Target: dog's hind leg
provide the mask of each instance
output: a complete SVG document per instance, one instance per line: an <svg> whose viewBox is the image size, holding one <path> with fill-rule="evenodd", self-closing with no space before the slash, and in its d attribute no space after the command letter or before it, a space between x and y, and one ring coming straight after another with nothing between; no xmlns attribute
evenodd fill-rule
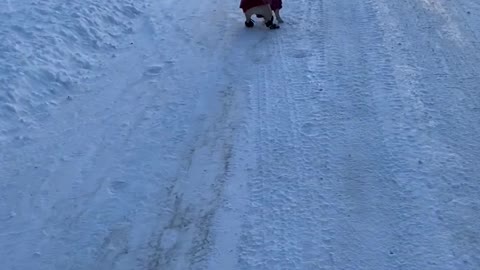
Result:
<svg viewBox="0 0 480 270"><path fill-rule="evenodd" d="M249 12L251 10L248 10L248 11L244 13L245 17L245 26L248 28L254 27L254 22L251 17L252 17L253 13Z"/></svg>
<svg viewBox="0 0 480 270"><path fill-rule="evenodd" d="M275 29L280 28L273 21L274 19L273 12L270 7L271 6L267 4L265 5L259 6L249 9L245 14L247 21L250 20L253 15L259 15L264 18L265 22L265 25L271 29Z"/></svg>
<svg viewBox="0 0 480 270"><path fill-rule="evenodd" d="M284 22L282 18L280 16L280 9L276 9L274 12L275 14L276 20L277 18L278 23L282 23Z"/></svg>

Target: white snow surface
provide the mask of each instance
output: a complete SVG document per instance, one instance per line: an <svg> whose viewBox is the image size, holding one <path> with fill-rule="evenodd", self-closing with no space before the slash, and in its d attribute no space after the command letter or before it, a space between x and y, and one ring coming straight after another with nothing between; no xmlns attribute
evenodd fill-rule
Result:
<svg viewBox="0 0 480 270"><path fill-rule="evenodd" d="M212 0L107 0L5 0L0 3L0 266L1 270L185 270L189 269L228 270L480 270L480 3L476 0L310 0L284 1L283 23L278 31L267 30L258 18L255 28L246 29L238 1Z"/></svg>

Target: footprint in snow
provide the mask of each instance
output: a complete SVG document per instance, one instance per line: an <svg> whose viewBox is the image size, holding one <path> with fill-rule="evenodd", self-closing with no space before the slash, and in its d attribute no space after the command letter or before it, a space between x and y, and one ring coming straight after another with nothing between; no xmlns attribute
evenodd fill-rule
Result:
<svg viewBox="0 0 480 270"><path fill-rule="evenodd" d="M124 181L112 181L109 185L108 189L110 193L114 194L120 192L125 189L128 185L128 183Z"/></svg>
<svg viewBox="0 0 480 270"><path fill-rule="evenodd" d="M306 58L312 55L311 54L308 50L297 50L293 52L291 56L294 58L301 59Z"/></svg>
<svg viewBox="0 0 480 270"><path fill-rule="evenodd" d="M161 65L154 65L149 67L148 67L144 74L148 76L154 76L160 74L163 68L163 66Z"/></svg>
<svg viewBox="0 0 480 270"><path fill-rule="evenodd" d="M311 136L311 137L320 135L321 129L320 125L313 123L306 123L301 126L301 133L307 136Z"/></svg>

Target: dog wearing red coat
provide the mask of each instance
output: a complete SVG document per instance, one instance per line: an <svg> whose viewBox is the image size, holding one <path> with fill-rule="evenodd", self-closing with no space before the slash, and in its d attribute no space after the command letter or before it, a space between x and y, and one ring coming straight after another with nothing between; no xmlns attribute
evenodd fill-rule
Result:
<svg viewBox="0 0 480 270"><path fill-rule="evenodd" d="M254 26L254 22L251 17L254 15L264 18L266 27L273 29L277 29L280 27L274 23L274 18L272 9L270 5L272 0L241 0L240 7L243 11L245 16L245 26L250 28Z"/></svg>

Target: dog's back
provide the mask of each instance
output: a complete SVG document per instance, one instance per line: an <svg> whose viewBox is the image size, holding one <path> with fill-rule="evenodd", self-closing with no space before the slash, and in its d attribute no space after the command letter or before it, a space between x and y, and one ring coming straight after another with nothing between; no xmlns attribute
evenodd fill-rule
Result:
<svg viewBox="0 0 480 270"><path fill-rule="evenodd" d="M245 12L250 9L255 7L264 5L268 4L268 1L266 0L241 0L240 4L240 8Z"/></svg>

